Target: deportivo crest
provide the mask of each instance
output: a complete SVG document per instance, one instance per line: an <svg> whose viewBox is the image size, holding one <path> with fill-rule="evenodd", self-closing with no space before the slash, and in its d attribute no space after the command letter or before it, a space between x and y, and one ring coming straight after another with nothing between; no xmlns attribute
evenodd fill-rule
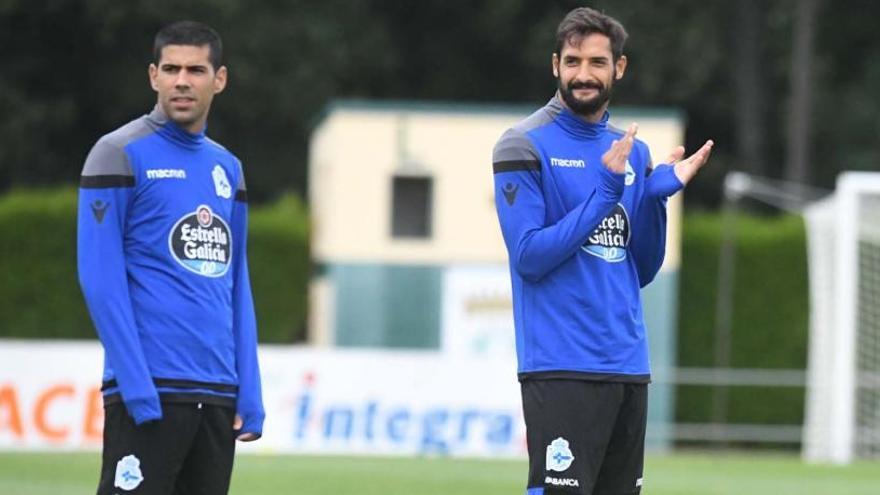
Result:
<svg viewBox="0 0 880 495"><path fill-rule="evenodd" d="M232 249L232 240L230 228L220 216L214 214L210 207L206 205L200 205L195 211L184 216L174 225L169 235L169 248L173 257L182 266L191 272L210 277L220 277L226 273L231 263Z"/></svg>
<svg viewBox="0 0 880 495"><path fill-rule="evenodd" d="M549 444L546 450L545 466L547 470L562 472L568 469L575 459L572 452L569 447L569 442L562 437L558 437Z"/></svg>
<svg viewBox="0 0 880 495"><path fill-rule="evenodd" d="M227 199L231 198L232 192L231 185L224 170L221 165L217 164L212 171L212 175L214 182L216 194L220 197Z"/></svg>
<svg viewBox="0 0 880 495"><path fill-rule="evenodd" d="M140 467L140 461L135 455L127 455L118 461L116 468L114 486L126 491L131 491L138 487L144 479Z"/></svg>
<svg viewBox="0 0 880 495"><path fill-rule="evenodd" d="M636 174L628 159L625 164L625 186L629 186L633 184L635 180Z"/></svg>
<svg viewBox="0 0 880 495"><path fill-rule="evenodd" d="M630 222L625 208L619 202L610 214L603 219L581 248L586 252L610 262L619 262L626 259L626 250L630 237Z"/></svg>

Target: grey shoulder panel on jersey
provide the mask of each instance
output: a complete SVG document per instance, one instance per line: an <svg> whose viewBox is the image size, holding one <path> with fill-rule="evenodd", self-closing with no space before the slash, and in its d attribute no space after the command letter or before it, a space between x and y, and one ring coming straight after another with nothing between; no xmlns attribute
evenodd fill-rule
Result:
<svg viewBox="0 0 880 495"><path fill-rule="evenodd" d="M528 132L534 129L548 124L555 120L563 108L561 103L555 95L549 102L513 127L524 133Z"/></svg>
<svg viewBox="0 0 880 495"><path fill-rule="evenodd" d="M130 161L124 149L129 143L150 134L155 130L145 117L141 117L100 138L90 151L83 168L80 186L84 188L128 187L134 186L134 177Z"/></svg>
<svg viewBox="0 0 880 495"><path fill-rule="evenodd" d="M533 171L540 172L541 168L540 157L532 141L527 135L528 131L552 122L562 108L554 96L549 103L505 132L498 141L493 151L493 173L520 171Z"/></svg>
<svg viewBox="0 0 880 495"><path fill-rule="evenodd" d="M521 131L514 127L506 131L498 141L493 151L493 173L497 173L519 171L540 171L541 167L539 156L530 139Z"/></svg>
<svg viewBox="0 0 880 495"><path fill-rule="evenodd" d="M239 178L235 196L235 201L247 202L247 191L244 173L242 164L240 160L236 158L236 161L238 165L238 170Z"/></svg>

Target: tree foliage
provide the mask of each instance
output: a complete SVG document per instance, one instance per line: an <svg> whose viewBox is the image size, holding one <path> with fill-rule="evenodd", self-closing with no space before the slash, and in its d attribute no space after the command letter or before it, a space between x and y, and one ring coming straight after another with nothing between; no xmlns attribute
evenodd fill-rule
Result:
<svg viewBox="0 0 880 495"><path fill-rule="evenodd" d="M223 36L231 84L213 107L209 133L244 159L253 196L260 202L290 189L304 192L310 125L332 98L357 98L529 103L541 105L555 90L549 66L555 28L562 16L579 2L523 0L423 1L381 0L267 1L221 0L119 2L108 0L0 0L0 140L0 191L19 185L75 182L89 148L100 135L149 110L155 98L146 81L154 31L171 21L190 17L213 25ZM754 159L737 148L738 135L764 125L760 159L763 175L780 177L785 159L791 41L797 0L758 1L759 30L742 28L735 2L674 0L597 0L591 5L619 18L630 32L628 75L615 89L614 105L678 106L688 115L687 145L691 150L708 137L718 142L712 163L691 188L690 200L713 203L722 173L733 168L754 171ZM873 22L880 4L870 0L820 1L812 71L814 93L809 153L815 168L807 176L813 184L829 186L840 168L877 169L880 158L877 110L880 69L870 61L880 56L880 40ZM754 51L760 68L762 119L736 118L738 111L754 112L748 91L737 91L734 81L743 64L735 49L757 32Z"/></svg>

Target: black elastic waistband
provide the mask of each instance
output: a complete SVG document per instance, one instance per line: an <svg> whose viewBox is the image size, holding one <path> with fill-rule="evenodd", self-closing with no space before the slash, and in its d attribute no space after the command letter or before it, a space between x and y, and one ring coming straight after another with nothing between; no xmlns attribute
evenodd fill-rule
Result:
<svg viewBox="0 0 880 495"><path fill-rule="evenodd" d="M552 370L550 371L524 372L518 374L518 378L520 382L528 380L544 380L561 379L612 382L623 383L651 383L651 378L650 374L642 374L636 375L612 373L604 373L586 372L562 370Z"/></svg>
<svg viewBox="0 0 880 495"><path fill-rule="evenodd" d="M234 409L236 408L236 399L231 397L200 393L183 393L159 392L160 403L198 403L214 405ZM121 395L119 392L106 395L103 398L105 407L123 402Z"/></svg>
<svg viewBox="0 0 880 495"><path fill-rule="evenodd" d="M182 389L200 389L223 393L234 394L238 393L238 385L222 384L189 380L176 379L152 378L156 387L166 387ZM114 379L108 381L104 381L100 390L104 391L111 388L118 387L118 382Z"/></svg>

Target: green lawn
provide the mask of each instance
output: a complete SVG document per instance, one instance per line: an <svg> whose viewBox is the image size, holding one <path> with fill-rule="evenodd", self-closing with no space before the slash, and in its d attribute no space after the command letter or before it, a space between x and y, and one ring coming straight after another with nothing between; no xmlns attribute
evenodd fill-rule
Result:
<svg viewBox="0 0 880 495"><path fill-rule="evenodd" d="M231 493L237 495L329 495L379 495L396 494L419 495L497 495L522 494L526 470L526 461L487 461L477 460L275 456L240 456L236 461ZM643 495L877 495L880 491L880 463L858 463L849 467L810 466L793 457L705 452L648 457ZM57 495L94 494L99 465L99 454L18 454L0 453L0 495Z"/></svg>

